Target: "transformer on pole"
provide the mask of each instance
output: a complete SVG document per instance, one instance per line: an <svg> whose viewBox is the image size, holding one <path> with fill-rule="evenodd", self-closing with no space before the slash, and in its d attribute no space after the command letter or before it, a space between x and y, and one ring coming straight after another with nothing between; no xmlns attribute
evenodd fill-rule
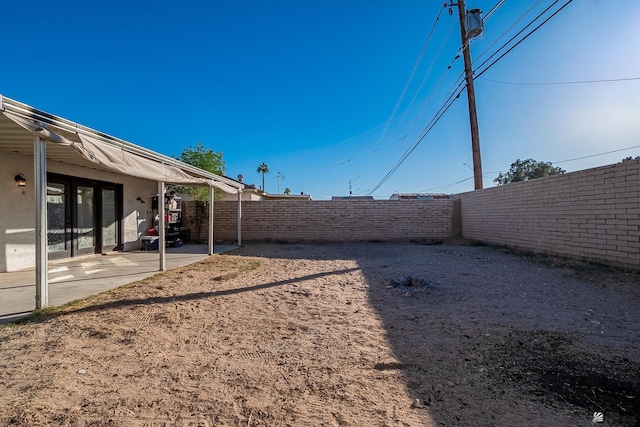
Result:
<svg viewBox="0 0 640 427"><path fill-rule="evenodd" d="M457 6L458 8L460 24L466 83L469 111L472 146L473 169L474 175L474 188L477 190L483 188L481 157L479 132L476 105L473 73L471 63L469 40L481 34L484 28L480 10L476 9L466 12L464 0L458 0L457 5L451 2L448 7Z"/></svg>

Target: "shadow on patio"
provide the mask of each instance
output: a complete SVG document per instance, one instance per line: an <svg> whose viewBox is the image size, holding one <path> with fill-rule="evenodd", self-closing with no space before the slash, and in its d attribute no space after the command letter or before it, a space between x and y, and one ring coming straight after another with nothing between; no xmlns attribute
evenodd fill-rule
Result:
<svg viewBox="0 0 640 427"><path fill-rule="evenodd" d="M158 251L132 251L106 255L69 259L62 261L50 262L48 267L49 289L49 306L57 306L149 277L159 273L159 258ZM0 273L0 323L8 323L29 315L35 308L35 269L29 269L16 272ZM197 262L208 257L206 245L185 245L178 248L166 248L166 266L168 270ZM237 247L229 245L215 245L215 254L227 252Z"/></svg>

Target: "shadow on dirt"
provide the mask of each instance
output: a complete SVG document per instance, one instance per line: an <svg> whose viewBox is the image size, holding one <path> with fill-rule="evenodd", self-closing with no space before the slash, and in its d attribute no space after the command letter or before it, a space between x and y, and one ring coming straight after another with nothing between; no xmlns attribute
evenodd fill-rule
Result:
<svg viewBox="0 0 640 427"><path fill-rule="evenodd" d="M370 368L382 371L393 371L403 378L415 401L414 410L427 410L439 425L497 426L506 425L590 425L594 412L603 412L606 425L640 426L640 362L619 357L621 349L633 353L635 348L627 336L634 334L638 319L634 303L640 294L635 283L616 284L619 276L612 276L606 289L572 275L568 268L542 265L520 256L489 247L375 244L361 245L316 245L314 259L355 259L368 282L368 298L383 324L397 360L383 360ZM297 258L297 245L282 246L267 256ZM619 337L593 333L597 314L610 335L614 330Z"/></svg>
<svg viewBox="0 0 640 427"><path fill-rule="evenodd" d="M575 348L573 339L556 333L537 331L514 331L505 342L486 355L488 362L492 362L500 377L517 385L531 394L541 396L552 402L558 401L607 414L607 421L617 425L640 425L640 365L625 359L603 357L598 354L581 351Z"/></svg>

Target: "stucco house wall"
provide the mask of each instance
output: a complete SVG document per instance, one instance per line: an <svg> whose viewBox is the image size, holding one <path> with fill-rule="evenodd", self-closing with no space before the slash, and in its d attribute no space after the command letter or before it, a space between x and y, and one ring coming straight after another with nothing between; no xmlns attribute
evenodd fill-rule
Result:
<svg viewBox="0 0 640 427"><path fill-rule="evenodd" d="M0 199L4 201L0 206L0 273L34 267L35 263L35 209L33 157L10 153L2 153L5 166L1 176ZM139 238L150 226L149 221L151 206L151 196L158 193L157 182L149 180L81 167L49 160L47 164L48 172L87 179L91 179L123 185L123 212L122 231L123 247L125 251L135 250L139 248L140 242ZM18 187L13 177L22 172L27 181L27 187ZM144 205L137 200L137 196L146 199Z"/></svg>

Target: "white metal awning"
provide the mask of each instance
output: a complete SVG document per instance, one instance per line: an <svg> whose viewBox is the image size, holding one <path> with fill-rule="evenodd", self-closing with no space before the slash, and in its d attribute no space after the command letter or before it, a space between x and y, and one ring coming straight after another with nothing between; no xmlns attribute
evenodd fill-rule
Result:
<svg viewBox="0 0 640 427"><path fill-rule="evenodd" d="M228 178L211 173L169 157L59 117L44 112L0 95L0 150L34 157L34 184L36 220L35 228L36 236L36 309L48 306L47 247L47 160L117 173L152 180L158 182L158 194L164 194L166 183L188 186L208 186L211 203L209 221L209 253L213 255L213 188L238 196L238 244L241 245L241 195L244 185ZM164 245L159 245L159 260L160 270L165 270L165 254ZM159 217L164 219L164 204L159 203ZM164 242L164 228L160 226L159 239Z"/></svg>
<svg viewBox="0 0 640 427"><path fill-rule="evenodd" d="M166 183L190 186L210 186L226 193L235 194L242 191L244 186L233 180L203 170L120 139L105 134L56 116L40 111L21 103L0 96L0 109L3 114L0 118L0 149L27 155L33 155L33 134L38 135L42 140L52 143L47 148L47 155L49 159L95 169L105 170Z"/></svg>

